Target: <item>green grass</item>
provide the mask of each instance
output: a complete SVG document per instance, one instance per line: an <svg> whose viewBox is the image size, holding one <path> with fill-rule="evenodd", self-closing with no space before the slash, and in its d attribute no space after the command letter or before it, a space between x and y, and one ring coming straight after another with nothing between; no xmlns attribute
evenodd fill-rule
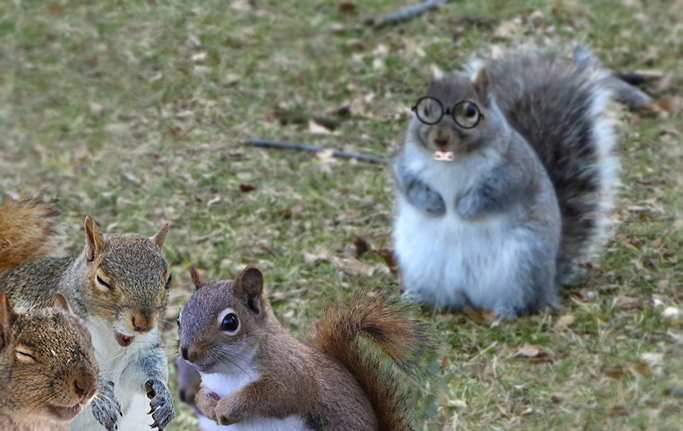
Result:
<svg viewBox="0 0 683 431"><path fill-rule="evenodd" d="M262 151L239 144L245 137L286 140L380 156L392 155L407 124L405 109L421 94L430 65L457 69L474 51L515 43L494 35L502 22L521 18L516 36L562 42L577 40L591 44L610 68L681 70L680 26L683 12L681 1L458 1L403 25L379 30L365 28L364 17L390 12L413 1L363 0L352 13L339 11L339 2L254 0L144 1L91 2L74 0L0 2L0 185L5 193L46 189L61 200L74 251L83 245L82 221L91 214L107 232L131 231L152 235L165 220L172 222L165 253L174 270L173 300L165 330L172 351L177 311L192 292L188 269L191 258L208 278L232 278L248 263L262 268L280 322L298 336L310 324L307 317L338 290L350 291L360 286L396 286L399 281L375 253L361 256L362 270L345 253L359 235L375 249L389 248L394 197L387 167L338 160L331 162L298 152ZM675 430L683 423L681 400L670 394L683 387L683 328L665 320L654 298L668 306L683 308L683 209L681 77L675 76L670 87L657 97L679 107L664 117L621 112L622 183L615 235L584 283L563 293L561 314L530 317L490 329L462 315L424 313L448 343L439 379L445 385L434 420L424 426L434 430L566 429L571 430ZM310 134L307 122L282 124L280 118L321 115L341 123L333 135ZM194 430L192 412L178 404L178 418L168 431ZM535 358L513 356L524 344L540 344L547 357ZM531 29L525 19L537 9L545 16L540 29ZM304 253L326 253L330 258L316 266L305 263ZM562 314L577 318L566 331L552 328ZM662 353L661 365L643 366L644 353ZM463 16L485 19L482 26L462 24ZM343 34L330 31L334 23L347 27ZM337 115L343 106L350 106L351 116ZM241 192L240 184L255 186L252 192ZM379 61L375 53L389 50Z"/></svg>

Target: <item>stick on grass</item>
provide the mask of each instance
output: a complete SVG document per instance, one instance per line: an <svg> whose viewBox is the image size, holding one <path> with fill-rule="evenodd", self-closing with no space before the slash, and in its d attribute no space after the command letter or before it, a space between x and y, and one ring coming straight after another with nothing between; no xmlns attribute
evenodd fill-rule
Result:
<svg viewBox="0 0 683 431"><path fill-rule="evenodd" d="M274 148L296 150L300 151L319 152L326 150L325 148L316 146L294 143L254 139L248 139L243 143L262 148ZM371 156L361 155L344 151L334 150L332 156L339 158L352 159L377 164L386 164L388 163L387 159Z"/></svg>
<svg viewBox="0 0 683 431"><path fill-rule="evenodd" d="M366 24L375 27L382 27L390 25L394 25L417 17L432 9L436 8L443 4L452 2L455 0L429 0L422 3L408 7L397 12L378 17L374 17L366 19Z"/></svg>

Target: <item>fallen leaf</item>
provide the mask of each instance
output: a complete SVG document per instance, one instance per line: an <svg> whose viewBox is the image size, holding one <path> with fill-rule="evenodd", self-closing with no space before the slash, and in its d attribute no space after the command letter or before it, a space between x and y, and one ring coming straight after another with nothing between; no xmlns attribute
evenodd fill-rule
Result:
<svg viewBox="0 0 683 431"><path fill-rule="evenodd" d="M614 306L623 310L632 310L636 309L638 310L642 310L642 302L640 298L627 296L617 296L613 302Z"/></svg>
<svg viewBox="0 0 683 431"><path fill-rule="evenodd" d="M613 379L617 380L626 375L626 373L624 369L620 366L613 366L605 369L605 375Z"/></svg>
<svg viewBox="0 0 683 431"><path fill-rule="evenodd" d="M253 191L257 189L256 187L248 184L240 184L240 186L239 187L241 192L245 193Z"/></svg>
<svg viewBox="0 0 683 431"><path fill-rule="evenodd" d="M346 269L345 271L348 275L355 276L362 274L369 276L373 275L375 270L374 266L369 265L362 262L356 259L344 259L344 265Z"/></svg>
<svg viewBox="0 0 683 431"><path fill-rule="evenodd" d="M309 120L309 132L313 134L330 135L334 133L331 130L317 122L313 120Z"/></svg>
<svg viewBox="0 0 683 431"><path fill-rule="evenodd" d="M317 253L309 253L303 252L304 262L310 266L316 266L320 264L329 260L329 251L323 250Z"/></svg>
<svg viewBox="0 0 683 431"><path fill-rule="evenodd" d="M360 258L364 253L371 249L371 247L369 243L363 238L357 235L354 241L355 252L355 256L356 258Z"/></svg>
<svg viewBox="0 0 683 431"><path fill-rule="evenodd" d="M398 262L394 254L393 250L389 249L378 249L373 251L378 255L383 258L386 264L389 269L393 274L397 274L399 271Z"/></svg>
<svg viewBox="0 0 683 431"><path fill-rule="evenodd" d="M542 350L542 346L537 344L531 345L533 344L526 344L516 352L513 356L522 356L531 358L539 355Z"/></svg>
<svg viewBox="0 0 683 431"><path fill-rule="evenodd" d="M494 323L496 320L495 312L492 310L479 309L468 305L463 308L463 313L473 321L480 325L488 325Z"/></svg>
<svg viewBox="0 0 683 431"><path fill-rule="evenodd" d="M576 319L574 315L564 315L566 316L562 316L553 326L553 329L558 330L563 330L569 327Z"/></svg>
<svg viewBox="0 0 683 431"><path fill-rule="evenodd" d="M510 38L516 34L519 30L519 25L513 21L503 21L495 31L494 33L494 37L500 39L506 39Z"/></svg>
<svg viewBox="0 0 683 431"><path fill-rule="evenodd" d="M348 13L355 12L357 7L355 3L349 2L341 2L338 7L340 12Z"/></svg>
<svg viewBox="0 0 683 431"><path fill-rule="evenodd" d="M564 397L563 397L559 395L552 395L551 397L551 401L556 404L563 402L565 400Z"/></svg>

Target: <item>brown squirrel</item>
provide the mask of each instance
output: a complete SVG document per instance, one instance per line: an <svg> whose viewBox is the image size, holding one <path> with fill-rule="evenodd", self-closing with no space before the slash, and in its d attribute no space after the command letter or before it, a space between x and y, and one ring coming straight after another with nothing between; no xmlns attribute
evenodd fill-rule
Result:
<svg viewBox="0 0 683 431"><path fill-rule="evenodd" d="M0 293L0 388L0 429L7 431L69 431L69 424L94 397L98 386L98 367L94 354L90 333L83 323L72 312L67 300L60 294L56 294L53 308L42 308L21 315L13 309L4 293Z"/></svg>
<svg viewBox="0 0 683 431"><path fill-rule="evenodd" d="M357 343L357 337L364 336L376 342L402 370L413 371L420 358L435 351L434 339L427 323L406 318L406 305L401 305L398 299L385 295L370 298L358 293L348 305L329 308L318 324L311 344L305 344L297 340L280 325L263 293L263 275L257 268L248 267L233 281L202 282L193 264L190 270L197 291L179 315L179 348L182 358L193 364L202 376L202 388L195 398L199 411L223 425L232 425L230 430L331 431L402 431L411 429L410 405L398 382L398 375L392 371L385 371L377 357L364 352Z"/></svg>
<svg viewBox="0 0 683 431"><path fill-rule="evenodd" d="M171 278L169 266L161 252L168 230L168 222L151 238L132 233L103 235L91 217L85 218L85 246L78 256L54 257L59 254L60 232L57 216L59 212L54 201L45 202L43 197L24 196L15 202L8 198L0 208L0 291L4 291L15 309L23 311L51 306L56 293L60 293L67 298L76 315L81 318L90 332L101 373L99 391L106 395L93 401L71 424L71 431L113 430L117 428L127 431L148 430L150 426L163 430L175 416L171 394L167 387L167 357L161 345L157 323L166 306Z"/></svg>

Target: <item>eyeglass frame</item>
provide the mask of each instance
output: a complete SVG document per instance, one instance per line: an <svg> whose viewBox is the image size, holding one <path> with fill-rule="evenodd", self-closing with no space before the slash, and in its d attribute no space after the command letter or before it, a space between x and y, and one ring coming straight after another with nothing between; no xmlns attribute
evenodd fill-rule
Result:
<svg viewBox="0 0 683 431"><path fill-rule="evenodd" d="M480 110L477 104L468 100L463 100L457 103L451 108L445 108L439 99L430 96L426 96L419 99L411 109L415 114L419 121L427 125L436 125L442 120L445 115L450 115L455 123L460 127L464 129L471 129L477 126L481 120L485 118L484 114ZM417 108L421 101L426 99L431 99L437 102L441 109L441 115L436 121L432 123L424 121L417 112ZM460 124L455 117L455 108L465 103L468 103L474 106L477 111L478 115L477 121L471 126L467 127Z"/></svg>

